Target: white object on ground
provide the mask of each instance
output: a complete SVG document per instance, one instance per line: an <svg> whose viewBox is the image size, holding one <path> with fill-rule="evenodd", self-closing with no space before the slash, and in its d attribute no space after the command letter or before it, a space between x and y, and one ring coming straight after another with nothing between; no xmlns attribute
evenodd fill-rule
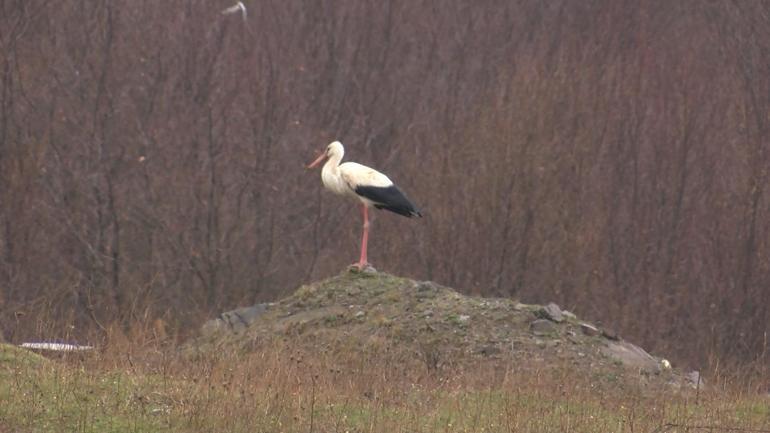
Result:
<svg viewBox="0 0 770 433"><path fill-rule="evenodd" d="M30 349L44 350L57 351L79 351L92 350L94 346L89 346L73 344L58 343L44 342L28 342L20 344L20 347Z"/></svg>

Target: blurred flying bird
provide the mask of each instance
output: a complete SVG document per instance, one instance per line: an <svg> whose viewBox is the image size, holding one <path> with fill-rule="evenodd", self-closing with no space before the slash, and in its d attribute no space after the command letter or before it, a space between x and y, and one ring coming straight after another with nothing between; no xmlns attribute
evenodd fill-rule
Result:
<svg viewBox="0 0 770 433"><path fill-rule="evenodd" d="M243 20L245 21L247 17L247 11L245 6L242 1L238 1L235 5L225 9L221 12L224 16L225 15L241 12L242 14Z"/></svg>

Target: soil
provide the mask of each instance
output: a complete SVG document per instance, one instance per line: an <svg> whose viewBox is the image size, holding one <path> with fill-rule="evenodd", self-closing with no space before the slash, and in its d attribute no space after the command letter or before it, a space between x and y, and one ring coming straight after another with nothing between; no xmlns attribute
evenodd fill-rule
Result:
<svg viewBox="0 0 770 433"><path fill-rule="evenodd" d="M274 303L262 304L225 313L202 326L201 336L187 348L194 352L226 349L254 350L276 339L300 346L309 351L321 351L344 358L349 353L364 353L398 361L406 357L424 364L430 370L476 368L485 365L523 370L540 370L555 369L599 383L641 386L660 385L681 389L688 388L687 375L671 368L669 362L650 354L613 333L582 320L554 304L546 306L522 303L512 299L465 296L450 288L428 281L416 281L379 272L349 269L337 276L299 287L292 295Z"/></svg>

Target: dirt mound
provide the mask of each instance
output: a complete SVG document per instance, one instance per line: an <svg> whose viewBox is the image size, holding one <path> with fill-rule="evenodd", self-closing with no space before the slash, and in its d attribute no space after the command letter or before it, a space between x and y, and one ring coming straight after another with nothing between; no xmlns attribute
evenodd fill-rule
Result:
<svg viewBox="0 0 770 433"><path fill-rule="evenodd" d="M228 312L204 324L200 338L189 347L195 351L229 348L252 349L266 342L281 339L314 350L341 354L365 352L383 356L407 355L424 363L430 369L477 367L482 363L513 366L517 369L565 369L574 374L606 382L624 382L687 385L685 377L670 368L669 362L652 356L639 347L578 318L554 304L545 306L525 304L508 299L464 296L449 288L427 281L415 281L382 273L345 271L341 275L301 287L292 295L275 303L261 304Z"/></svg>

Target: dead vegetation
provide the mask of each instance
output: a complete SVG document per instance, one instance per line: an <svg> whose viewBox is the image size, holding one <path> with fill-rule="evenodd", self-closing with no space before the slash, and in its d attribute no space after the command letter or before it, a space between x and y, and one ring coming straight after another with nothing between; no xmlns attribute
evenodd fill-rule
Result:
<svg viewBox="0 0 770 433"><path fill-rule="evenodd" d="M113 328L95 351L62 353L48 358L8 345L0 345L0 431L201 432L487 432L638 432L693 431L698 426L713 430L761 431L770 428L766 385L756 376L710 375L708 386L693 388L684 383L677 371L648 371L621 361L602 350L618 338L607 331L578 333L584 321L552 306L525 305L509 299L467 297L440 285L382 274L345 271L337 276L298 288L291 296L258 309L250 316L239 310L246 323L216 319L205 325L201 337L180 347L167 337L160 339L151 327L128 334ZM545 319L551 326L537 329L531 325Z"/></svg>
<svg viewBox="0 0 770 433"><path fill-rule="evenodd" d="M555 302L587 319L604 322L643 346L706 370L730 363L767 368L770 313L770 192L767 187L770 162L770 7L767 2L510 0L479 3L348 0L330 2L246 1L249 17L219 14L232 0L108 1L0 1L0 257L0 331L14 343L30 338L98 338L118 327L127 334L145 326L174 336L196 328L200 320L236 306L283 298L291 288L333 274L355 256L359 224L345 224L354 212L347 204L324 201L317 176L306 173L301 164L332 139L340 139L359 161L384 169L425 208L425 220L415 225L382 216L373 223L372 261L392 273L440 282L473 294L516 298L535 303Z"/></svg>
<svg viewBox="0 0 770 433"><path fill-rule="evenodd" d="M108 349L83 356L68 356L48 362L23 362L17 353L17 363L0 362L0 431L197 432L397 432L538 432L567 431L583 433L602 431L624 432L697 431L686 426L706 426L711 429L770 429L767 399L754 388L727 378L718 378L709 392L682 392L673 388L599 387L593 379L576 377L563 369L520 369L512 364L497 369L482 367L438 371L424 364L367 356L366 352L350 352L344 355L306 351L301 347L277 341L250 352L220 350L200 355L193 360L167 347L111 344ZM5 358L9 347L0 345L0 358ZM668 424L682 426L660 430Z"/></svg>

